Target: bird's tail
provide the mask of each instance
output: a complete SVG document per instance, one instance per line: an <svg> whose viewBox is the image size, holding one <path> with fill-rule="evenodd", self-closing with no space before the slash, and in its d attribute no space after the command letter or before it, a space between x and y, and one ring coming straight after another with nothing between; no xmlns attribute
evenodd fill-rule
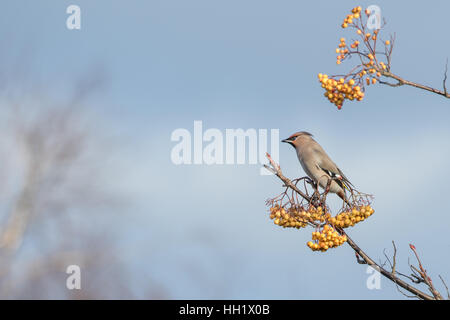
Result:
<svg viewBox="0 0 450 320"><path fill-rule="evenodd" d="M351 188L352 184L348 181L341 180L343 187L347 190L351 192Z"/></svg>

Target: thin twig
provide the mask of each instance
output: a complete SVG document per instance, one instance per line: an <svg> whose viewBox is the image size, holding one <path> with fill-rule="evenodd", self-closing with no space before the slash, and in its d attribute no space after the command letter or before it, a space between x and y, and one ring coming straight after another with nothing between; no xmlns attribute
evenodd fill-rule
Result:
<svg viewBox="0 0 450 320"><path fill-rule="evenodd" d="M432 293L436 300L441 300L443 299L441 295L435 288L430 277L428 275L426 271L423 267L418 255L418 254L414 245L410 244L411 249L414 253L419 265L419 269L418 269L413 266L411 267L418 273L419 273L425 283L428 287L431 293Z"/></svg>
<svg viewBox="0 0 450 320"><path fill-rule="evenodd" d="M449 289L447 285L441 276L440 274L439 277L441 280L441 281L446 289L447 295L447 297L450 301L450 294Z"/></svg>
<svg viewBox="0 0 450 320"><path fill-rule="evenodd" d="M447 77L448 63L448 59L447 57L446 62L444 76L443 83L444 93L447 94L446 83Z"/></svg>

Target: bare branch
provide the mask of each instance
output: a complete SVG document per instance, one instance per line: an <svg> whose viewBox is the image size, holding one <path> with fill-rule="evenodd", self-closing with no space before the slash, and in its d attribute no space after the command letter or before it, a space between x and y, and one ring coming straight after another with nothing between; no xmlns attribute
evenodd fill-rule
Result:
<svg viewBox="0 0 450 320"><path fill-rule="evenodd" d="M309 202L311 202L312 198L307 195L297 188L297 186L292 183L292 181L283 175L280 167L271 157L269 153L266 153L266 155L269 160L271 166L265 165L263 166L282 180L285 186L290 188L300 195L302 197Z"/></svg>
<svg viewBox="0 0 450 320"><path fill-rule="evenodd" d="M444 91L439 90L425 85L406 80L394 74L389 71L379 70L382 75L388 78L391 78L397 80L398 82L397 84L393 84L382 81L379 81L380 83L395 87L403 85L407 85L424 90L440 95L450 99L450 95L446 90L444 86Z"/></svg>
<svg viewBox="0 0 450 320"><path fill-rule="evenodd" d="M447 285L441 276L440 274L439 277L441 280L441 281L446 289L447 295L447 299L449 299L450 301L450 294L449 289Z"/></svg>
<svg viewBox="0 0 450 320"><path fill-rule="evenodd" d="M447 78L448 62L448 57L446 60L445 70L444 74L443 85L444 92L447 96L446 82Z"/></svg>
<svg viewBox="0 0 450 320"><path fill-rule="evenodd" d="M414 253L419 265L419 271L417 268L413 267L415 271L419 273L422 278L423 282L425 282L429 289L431 293L432 293L436 300L441 300L443 299L441 295L435 288L430 277L428 275L426 271L423 267L418 255L418 254L414 245L410 244L411 249Z"/></svg>

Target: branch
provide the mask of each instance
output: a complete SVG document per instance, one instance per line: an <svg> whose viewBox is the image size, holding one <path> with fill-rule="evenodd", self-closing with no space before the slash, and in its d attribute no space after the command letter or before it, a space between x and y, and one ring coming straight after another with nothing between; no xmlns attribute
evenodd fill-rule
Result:
<svg viewBox="0 0 450 320"><path fill-rule="evenodd" d="M447 95L446 82L447 78L448 64L448 59L447 57L446 63L443 82L444 93Z"/></svg>
<svg viewBox="0 0 450 320"><path fill-rule="evenodd" d="M388 85L394 87L405 85L407 85L424 90L429 91L436 94L441 95L447 98L450 98L450 94L448 93L446 89L445 84L447 77L447 65L446 68L444 76L443 87L444 87L443 91L424 85L410 81L404 79L394 74L389 71L379 70L382 75L388 78L391 78L397 80L398 82L394 84L388 82L382 81L378 81L382 84Z"/></svg>
<svg viewBox="0 0 450 320"><path fill-rule="evenodd" d="M446 289L447 295L447 299L449 299L450 301L450 294L449 289L446 283L440 275L439 276L439 277L443 284Z"/></svg>
<svg viewBox="0 0 450 320"><path fill-rule="evenodd" d="M419 265L419 270L413 266L410 266L413 268L419 273L423 281L428 287L431 293L432 293L436 300L441 300L443 299L441 295L435 288L430 277L427 274L426 270L424 269L417 253L414 245L410 244L411 249L414 253Z"/></svg>
<svg viewBox="0 0 450 320"><path fill-rule="evenodd" d="M307 195L296 187L297 186L292 183L292 181L283 175L280 167L271 157L269 153L266 153L266 157L267 157L270 163L270 166L265 164L264 167L282 180L285 186L290 188L296 192L302 197L309 202L311 202L312 198Z"/></svg>

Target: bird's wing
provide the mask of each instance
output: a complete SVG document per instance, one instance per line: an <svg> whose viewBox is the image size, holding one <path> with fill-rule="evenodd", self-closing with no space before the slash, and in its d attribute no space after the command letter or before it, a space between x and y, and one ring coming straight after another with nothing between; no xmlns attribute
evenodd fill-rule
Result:
<svg viewBox="0 0 450 320"><path fill-rule="evenodd" d="M337 166L329 157L319 145L315 148L315 152L321 156L317 158L321 161L317 164L318 168L325 172L328 175L333 178L340 178L335 180L341 187L350 190L350 186L354 187L353 185L343 173Z"/></svg>
<svg viewBox="0 0 450 320"><path fill-rule="evenodd" d="M343 189L346 189L350 191L352 186L354 188L353 184L348 180L339 168L336 169L338 169L338 173L336 173L326 169L319 166L317 166L318 168L332 178L338 178L333 180Z"/></svg>

